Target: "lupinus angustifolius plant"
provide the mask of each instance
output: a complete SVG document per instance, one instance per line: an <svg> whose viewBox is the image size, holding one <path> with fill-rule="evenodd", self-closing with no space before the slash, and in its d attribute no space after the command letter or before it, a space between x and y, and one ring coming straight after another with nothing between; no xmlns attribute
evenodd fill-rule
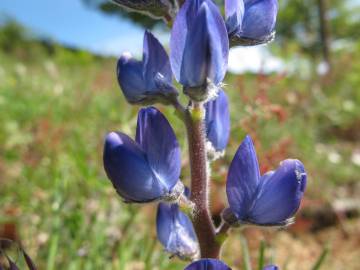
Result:
<svg viewBox="0 0 360 270"><path fill-rule="evenodd" d="M254 146L250 136L245 137L239 147L230 165L227 178L226 190L229 206L222 211L222 224L216 229L209 210L210 162L221 157L227 145L230 131L230 120L227 94L222 88L227 68L229 47L236 45L254 45L266 43L273 39L278 5L277 0L225 0L225 20L221 14L219 8L212 0L195 0L177 1L157 0L131 1L115 0L122 5L153 14L167 14L168 22L172 25L169 57L159 41L147 30L144 35L143 57L141 61L135 59L128 53L123 54L118 61L117 76L122 92L129 103L147 106L157 103L174 107L178 116L183 120L187 133L190 164L190 184L187 188L180 179L181 163L180 147L171 126L162 113L154 107L146 107L139 110L135 140L120 132L111 132L106 137L103 157L105 170L117 192L125 202L141 203L158 202L157 229L158 238L166 251L184 260L193 261L185 270L222 270L232 269L220 260L221 247L230 228L248 225L267 227L286 227L294 221L293 217L298 209L306 186L306 173L303 165L299 160L291 159L284 160L276 170L261 175ZM173 84L173 76L183 87L183 92L189 100L186 106L181 104L178 98L180 92ZM263 269L270 270L279 269L275 266L269 265Z"/></svg>

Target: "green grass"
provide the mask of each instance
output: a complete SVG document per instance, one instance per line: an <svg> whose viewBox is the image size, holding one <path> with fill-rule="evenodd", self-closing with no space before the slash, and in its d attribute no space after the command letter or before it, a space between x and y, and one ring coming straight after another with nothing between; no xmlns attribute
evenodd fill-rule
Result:
<svg viewBox="0 0 360 270"><path fill-rule="evenodd" d="M145 206L123 204L106 178L102 166L102 150L104 134L112 130L120 130L134 136L138 107L128 106L119 90L115 76L116 59L100 59L83 52L71 52L57 47L51 56L38 47L29 51L23 49L10 53L0 52L0 225L6 222L15 224L23 244L41 269L138 269L175 269L183 269L184 263L176 259L170 260L157 242L154 225L155 205ZM348 62L346 56L338 55L337 60L345 71L336 70L329 87L314 76L302 81L295 75L282 78L276 75L265 77L252 75L228 76L226 91L230 97L232 125L230 146L225 157L213 164L213 175L216 183L223 183L226 176L226 168L245 134L249 133L254 136L263 171L276 166L281 159L292 157L303 160L309 172L309 196L331 198L327 192L337 185L354 182L360 173L360 167L351 161L354 148L359 146L357 140L351 140L351 127L359 123L360 107L359 81L360 63ZM188 181L188 171L184 129L171 108L161 107L173 125L183 148L183 180ZM360 49L347 56L352 59L360 59Z"/></svg>

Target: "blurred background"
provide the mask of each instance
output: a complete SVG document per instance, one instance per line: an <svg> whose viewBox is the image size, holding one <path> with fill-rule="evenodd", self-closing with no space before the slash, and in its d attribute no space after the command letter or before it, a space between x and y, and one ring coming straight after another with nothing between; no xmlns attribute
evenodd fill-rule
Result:
<svg viewBox="0 0 360 270"><path fill-rule="evenodd" d="M169 259L156 239L154 222L156 205L143 206L123 204L106 178L102 166L103 135L112 130L120 130L133 136L135 132L137 107L128 105L118 87L115 73L116 61L122 52L129 51L141 58L144 28L149 28L168 47L169 31L163 21L155 21L136 13L127 13L110 2L99 0L26 1L22 0L0 0L0 237L21 242L40 269L111 269L130 270L183 269L185 264L176 258ZM249 227L241 232L234 230L225 245L223 257L234 270L249 269L249 261L254 267L261 256L268 262L274 262L283 270L315 270L322 259L321 270L353 270L360 269L360 1L356 0L279 0L280 8L278 19L276 40L269 45L250 48L233 48L230 53L229 66L225 90L229 94L232 125L230 142L225 157L212 164L212 210L215 220L219 221L219 212L227 204L224 189L228 165L245 134L251 134L255 141L262 172L275 168L281 160L291 157L301 159L308 171L308 188L295 224L286 230L261 230ZM182 180L188 181L188 162L185 136L182 124L175 116L173 108L158 107L164 112L175 129L183 150L183 163Z"/></svg>

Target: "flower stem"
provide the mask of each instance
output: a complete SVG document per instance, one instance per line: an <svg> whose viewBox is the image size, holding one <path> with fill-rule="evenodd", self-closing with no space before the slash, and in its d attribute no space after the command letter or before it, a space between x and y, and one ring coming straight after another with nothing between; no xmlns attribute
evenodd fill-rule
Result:
<svg viewBox="0 0 360 270"><path fill-rule="evenodd" d="M230 226L227 222L223 221L220 226L216 229L216 236L218 241L220 241L220 243L224 243L228 236L228 232L230 228Z"/></svg>
<svg viewBox="0 0 360 270"><path fill-rule="evenodd" d="M187 130L189 148L191 179L191 200L194 204L194 214L192 218L195 231L199 240L201 256L203 258L219 258L220 248L221 244L217 240L215 227L211 217L208 201L209 191L209 176L207 160L204 118L205 111L202 102L193 102L192 107L187 109L185 116L185 122Z"/></svg>

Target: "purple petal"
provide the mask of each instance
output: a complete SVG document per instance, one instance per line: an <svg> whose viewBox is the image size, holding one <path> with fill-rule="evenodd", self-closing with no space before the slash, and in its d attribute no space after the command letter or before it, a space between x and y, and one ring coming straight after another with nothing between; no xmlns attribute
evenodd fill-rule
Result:
<svg viewBox="0 0 360 270"><path fill-rule="evenodd" d="M136 141L139 143L146 154L146 158L151 168L161 182L165 186L170 190L175 186L179 178L181 169L181 157L180 148L173 130L164 115L154 107L149 107L147 108L141 109L138 115L138 121L136 135Z"/></svg>
<svg viewBox="0 0 360 270"><path fill-rule="evenodd" d="M208 14L209 43L210 63L208 74L208 78L216 85L220 83L224 79L227 69L229 49L229 42L226 27L223 19L218 8L214 5L212 1L206 1L208 7L210 12Z"/></svg>
<svg viewBox="0 0 360 270"><path fill-rule="evenodd" d="M26 263L27 265L30 270L37 270L37 269L34 263L28 254L23 250L22 251L23 255Z"/></svg>
<svg viewBox="0 0 360 270"><path fill-rule="evenodd" d="M143 50L143 60L141 61L134 60L128 53L123 54L118 61L117 70L117 75L119 84L125 96L129 103L139 103L148 104L160 101L169 96L178 94L176 90L172 85L172 73L168 57L165 50L159 42L150 32L146 31L144 35Z"/></svg>
<svg viewBox="0 0 360 270"><path fill-rule="evenodd" d="M196 261L187 266L184 270L231 270L231 268L221 261L220 260L212 259L202 259L197 261Z"/></svg>
<svg viewBox="0 0 360 270"><path fill-rule="evenodd" d="M254 205L249 214L249 219L253 222L259 224L282 224L294 215L298 209L306 187L306 173L303 165L299 160L291 159L287 159L281 163L279 167L275 172L266 175L262 178L258 194Z"/></svg>
<svg viewBox="0 0 360 270"><path fill-rule="evenodd" d="M260 40L265 38L270 35L274 31L278 9L278 0L246 0L245 3L245 12L242 24L242 27L240 35L242 37Z"/></svg>
<svg viewBox="0 0 360 270"><path fill-rule="evenodd" d="M15 263L8 257L7 259L8 259L9 266L9 270L19 270L19 269Z"/></svg>
<svg viewBox="0 0 360 270"><path fill-rule="evenodd" d="M277 266L273 265L270 265L266 266L262 269L265 270L278 270L279 268Z"/></svg>
<svg viewBox="0 0 360 270"><path fill-rule="evenodd" d="M204 0L187 0L182 6L179 11L174 22L171 33L170 44L170 55L171 67L174 75L177 81L180 81L181 68L184 50L187 36L189 29L195 19L199 9L200 5Z"/></svg>
<svg viewBox="0 0 360 270"><path fill-rule="evenodd" d="M168 188L154 175L149 165L144 152L139 145L126 135L122 133L111 132L106 136L103 157L104 167L108 177L112 182L119 195L127 201L134 202L144 202L156 200L165 195L169 192Z"/></svg>
<svg viewBox="0 0 360 270"><path fill-rule="evenodd" d="M208 0L201 1L197 0L193 1L187 0L181 9L175 21L171 36L171 54L170 58L173 71L177 80L186 87L195 87L205 85L207 77L215 84L221 83L226 73L228 53L229 47L226 28L224 22L218 9L212 1Z"/></svg>
<svg viewBox="0 0 360 270"><path fill-rule="evenodd" d="M148 31L145 31L144 37L143 48L143 74L144 80L147 85L148 89L156 89L157 87L155 83L155 79L157 76L157 74L161 74L164 82L171 84L172 82L172 73L170 65L169 59L165 50L158 40Z"/></svg>
<svg viewBox="0 0 360 270"><path fill-rule="evenodd" d="M250 136L246 136L237 151L230 166L226 186L227 196L231 211L235 214L238 219L243 220L247 218L249 211L253 204L260 181L260 177L259 166L254 146Z"/></svg>
<svg viewBox="0 0 360 270"><path fill-rule="evenodd" d="M209 49L209 26L207 21L209 10L205 1L201 6L196 19L195 19L193 24L190 26L185 46L185 50L183 54L182 64L181 66L180 83L186 86L194 87L199 86L206 84L206 81L209 63L210 58L209 57L210 52Z"/></svg>
<svg viewBox="0 0 360 270"><path fill-rule="evenodd" d="M225 0L225 13L227 30L229 35L230 35L237 32L241 30L242 22L244 14L244 9L245 9L243 0Z"/></svg>
<svg viewBox="0 0 360 270"><path fill-rule="evenodd" d="M188 217L184 213L180 211L179 206L175 204L161 203L158 205L157 218L157 232L158 238L167 251L173 254L177 255L182 258L194 258L197 254L199 252L199 248L195 232L192 223Z"/></svg>
<svg viewBox="0 0 360 270"><path fill-rule="evenodd" d="M132 58L132 56L127 53L121 56L118 62L117 67L117 75L119 84L123 93L125 97L129 103L136 103L144 99L146 96L147 87L143 79L143 73L142 62L136 60Z"/></svg>
<svg viewBox="0 0 360 270"><path fill-rule="evenodd" d="M209 140L216 151L222 151L225 149L228 142L230 131L230 117L228 103L228 98L225 92L220 89L219 93L217 98L205 104L206 112L205 122L206 124L207 139Z"/></svg>

